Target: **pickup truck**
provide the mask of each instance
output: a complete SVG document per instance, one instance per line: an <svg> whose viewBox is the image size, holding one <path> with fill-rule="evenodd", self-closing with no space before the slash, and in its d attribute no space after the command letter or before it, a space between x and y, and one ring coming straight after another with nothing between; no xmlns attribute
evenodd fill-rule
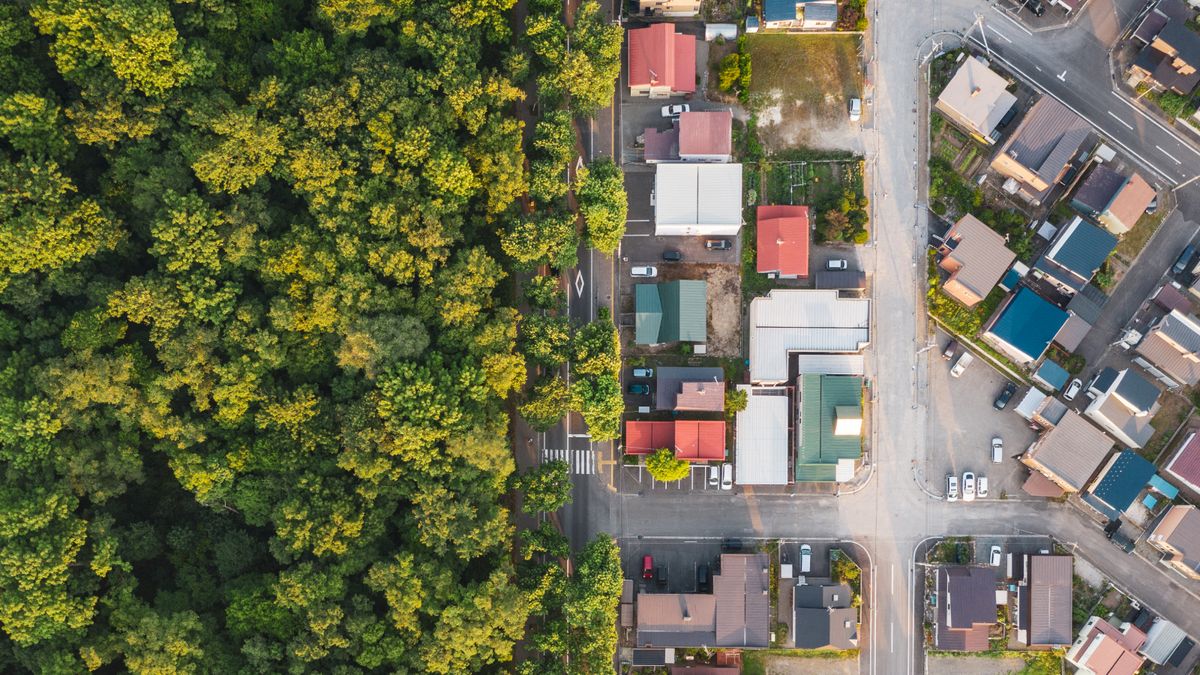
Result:
<svg viewBox="0 0 1200 675"><path fill-rule="evenodd" d="M968 351L964 351L951 369L950 374L953 377L959 377L974 360L973 354Z"/></svg>

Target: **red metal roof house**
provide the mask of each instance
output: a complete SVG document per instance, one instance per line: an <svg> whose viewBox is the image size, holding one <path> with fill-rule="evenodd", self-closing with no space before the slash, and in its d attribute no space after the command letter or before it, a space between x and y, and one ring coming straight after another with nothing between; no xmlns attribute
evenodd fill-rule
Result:
<svg viewBox="0 0 1200 675"><path fill-rule="evenodd" d="M808 206L767 205L757 207L757 270L761 273L772 273L789 278L806 278L809 273L809 252L810 230Z"/></svg>
<svg viewBox="0 0 1200 675"><path fill-rule="evenodd" d="M689 461L723 461L725 457L725 421L694 421L686 420L664 421L631 421L626 422L625 453L633 455L650 454L665 447L674 451L676 458Z"/></svg>
<svg viewBox="0 0 1200 675"><path fill-rule="evenodd" d="M652 98L664 98L674 95L694 93L696 89L696 52L695 37L675 32L673 23L658 23L646 28L628 31L628 82L631 96L648 96Z"/></svg>

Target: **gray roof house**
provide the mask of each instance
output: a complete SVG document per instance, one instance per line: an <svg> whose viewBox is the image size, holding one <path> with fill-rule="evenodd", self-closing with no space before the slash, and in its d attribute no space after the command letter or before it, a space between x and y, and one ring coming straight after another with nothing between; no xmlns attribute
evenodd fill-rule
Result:
<svg viewBox="0 0 1200 675"><path fill-rule="evenodd" d="M1065 294L1072 295L1084 288L1093 277L1117 245L1117 236L1076 216L1069 224L1061 229L1049 248L1035 263L1032 272L1036 276L1052 283Z"/></svg>
<svg viewBox="0 0 1200 675"><path fill-rule="evenodd" d="M1160 392L1157 386L1132 369L1127 368L1118 372L1111 368L1104 368L1088 389L1095 397L1084 412L1086 416L1124 445L1134 448L1141 448L1155 432L1150 421L1160 407L1157 402Z"/></svg>
<svg viewBox="0 0 1200 675"><path fill-rule="evenodd" d="M1065 492L1076 492L1082 489L1110 452L1114 443L1106 434L1073 411L1067 410L1054 428L1042 434L1021 457L1022 462L1054 483Z"/></svg>
<svg viewBox="0 0 1200 675"><path fill-rule="evenodd" d="M1030 646L1065 646L1073 643L1074 635L1072 628L1073 558L1069 555L1037 555L1027 555L1025 564L1026 578L1019 584L1018 597L1018 639Z"/></svg>
<svg viewBox="0 0 1200 675"><path fill-rule="evenodd" d="M724 369L717 367L659 367L656 371L656 409L661 410L712 411L724 411Z"/></svg>
<svg viewBox="0 0 1200 675"><path fill-rule="evenodd" d="M988 634L997 617L996 602L996 584L997 580L995 568L974 566L940 566L936 572L937 621L934 626L934 640L937 649L956 651L985 651L989 648Z"/></svg>
<svg viewBox="0 0 1200 675"><path fill-rule="evenodd" d="M1084 121L1052 97L1044 96L1035 103L992 161L991 167L1013 181L1011 189L1035 205L1041 203L1055 183L1063 176L1070 161L1080 151L1090 134L1090 129Z"/></svg>
<svg viewBox="0 0 1200 675"><path fill-rule="evenodd" d="M852 606L852 591L846 584L807 584L795 587L793 597L794 602L792 630L794 646L801 649L820 649L824 648L844 650L858 648L858 610Z"/></svg>
<svg viewBox="0 0 1200 675"><path fill-rule="evenodd" d="M1159 321L1138 344L1135 351L1139 356L1133 361L1144 367L1167 386L1173 388L1183 385L1192 386L1200 382L1200 320L1176 309Z"/></svg>

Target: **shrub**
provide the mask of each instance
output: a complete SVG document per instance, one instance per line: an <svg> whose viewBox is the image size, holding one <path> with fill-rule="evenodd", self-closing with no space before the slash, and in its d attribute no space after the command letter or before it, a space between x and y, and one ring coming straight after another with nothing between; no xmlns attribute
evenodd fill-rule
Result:
<svg viewBox="0 0 1200 675"><path fill-rule="evenodd" d="M718 86L721 91L731 92L740 80L741 75L740 58L740 54L734 53L728 55L720 62L719 71L719 82Z"/></svg>
<svg viewBox="0 0 1200 675"><path fill-rule="evenodd" d="M677 459L672 451L663 447L647 457L645 467L654 479L663 482L675 481L687 477L690 471L690 464L686 461Z"/></svg>

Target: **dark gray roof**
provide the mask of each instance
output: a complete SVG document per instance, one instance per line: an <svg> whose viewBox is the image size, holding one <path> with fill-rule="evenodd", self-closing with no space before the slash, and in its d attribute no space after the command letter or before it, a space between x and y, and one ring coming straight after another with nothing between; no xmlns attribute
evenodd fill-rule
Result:
<svg viewBox="0 0 1200 675"><path fill-rule="evenodd" d="M1192 66L1200 66L1200 35L1188 28L1185 22L1176 20L1169 20L1158 33L1158 38L1168 43L1178 52L1177 56Z"/></svg>
<svg viewBox="0 0 1200 675"><path fill-rule="evenodd" d="M1137 411L1142 412L1149 412L1156 402L1160 393L1159 389L1151 382L1132 369L1126 369L1118 385L1115 393Z"/></svg>
<svg viewBox="0 0 1200 675"><path fill-rule="evenodd" d="M1193 353L1200 352L1200 335L1184 323L1173 319L1172 315L1168 315L1161 320L1157 327L1161 333L1175 342L1188 352Z"/></svg>
<svg viewBox="0 0 1200 675"><path fill-rule="evenodd" d="M1091 388L1103 393L1108 391L1111 387L1119 374L1116 370L1110 367L1106 367L1099 372Z"/></svg>
<svg viewBox="0 0 1200 675"><path fill-rule="evenodd" d="M1074 290L1081 290L1093 276L1116 246L1117 238L1111 233L1080 218L1076 217L1070 224L1060 230L1059 235L1043 255L1035 264L1035 268L1053 277Z"/></svg>
<svg viewBox="0 0 1200 675"><path fill-rule="evenodd" d="M856 608L796 608L794 614L795 647L799 649L819 649L823 648L844 649L856 648L857 642L857 627L858 617Z"/></svg>
<svg viewBox="0 0 1200 675"><path fill-rule="evenodd" d="M1103 308L1109 297L1095 286L1088 284L1078 291L1067 305L1067 309L1075 314L1088 323L1095 325L1099 318Z"/></svg>
<svg viewBox="0 0 1200 675"><path fill-rule="evenodd" d="M632 665L637 666L657 666L666 665L666 649L633 649Z"/></svg>
<svg viewBox="0 0 1200 675"><path fill-rule="evenodd" d="M1086 209L1089 215L1099 214L1108 208L1119 192L1121 188L1129 179L1125 176L1103 164L1099 164L1089 173L1075 193L1073 200L1076 204Z"/></svg>
<svg viewBox="0 0 1200 675"><path fill-rule="evenodd" d="M1148 12L1145 18L1135 32L1134 37L1144 42L1150 42L1166 24L1170 20L1186 21L1194 16L1192 10L1179 0L1160 0L1152 11Z"/></svg>
<svg viewBox="0 0 1200 675"><path fill-rule="evenodd" d="M656 402L656 410L674 410L676 406L676 398L680 390L681 382L716 382L723 383L725 379L723 369L718 367L659 367L655 372Z"/></svg>
<svg viewBox="0 0 1200 675"><path fill-rule="evenodd" d="M995 623L997 616L995 596L996 584L996 571L993 567L944 566L939 570L945 577L944 594L947 604L947 625L954 628L968 628L977 623Z"/></svg>
<svg viewBox="0 0 1200 675"><path fill-rule="evenodd" d="M1034 555L1030 557L1029 582L1029 607L1030 611L1028 645L1069 645L1072 641L1072 590L1073 558L1068 555Z"/></svg>
<svg viewBox="0 0 1200 675"><path fill-rule="evenodd" d="M847 608L851 606L852 600L852 593L850 587L844 584L807 584L802 586L797 586L794 591L794 603L797 608Z"/></svg>

